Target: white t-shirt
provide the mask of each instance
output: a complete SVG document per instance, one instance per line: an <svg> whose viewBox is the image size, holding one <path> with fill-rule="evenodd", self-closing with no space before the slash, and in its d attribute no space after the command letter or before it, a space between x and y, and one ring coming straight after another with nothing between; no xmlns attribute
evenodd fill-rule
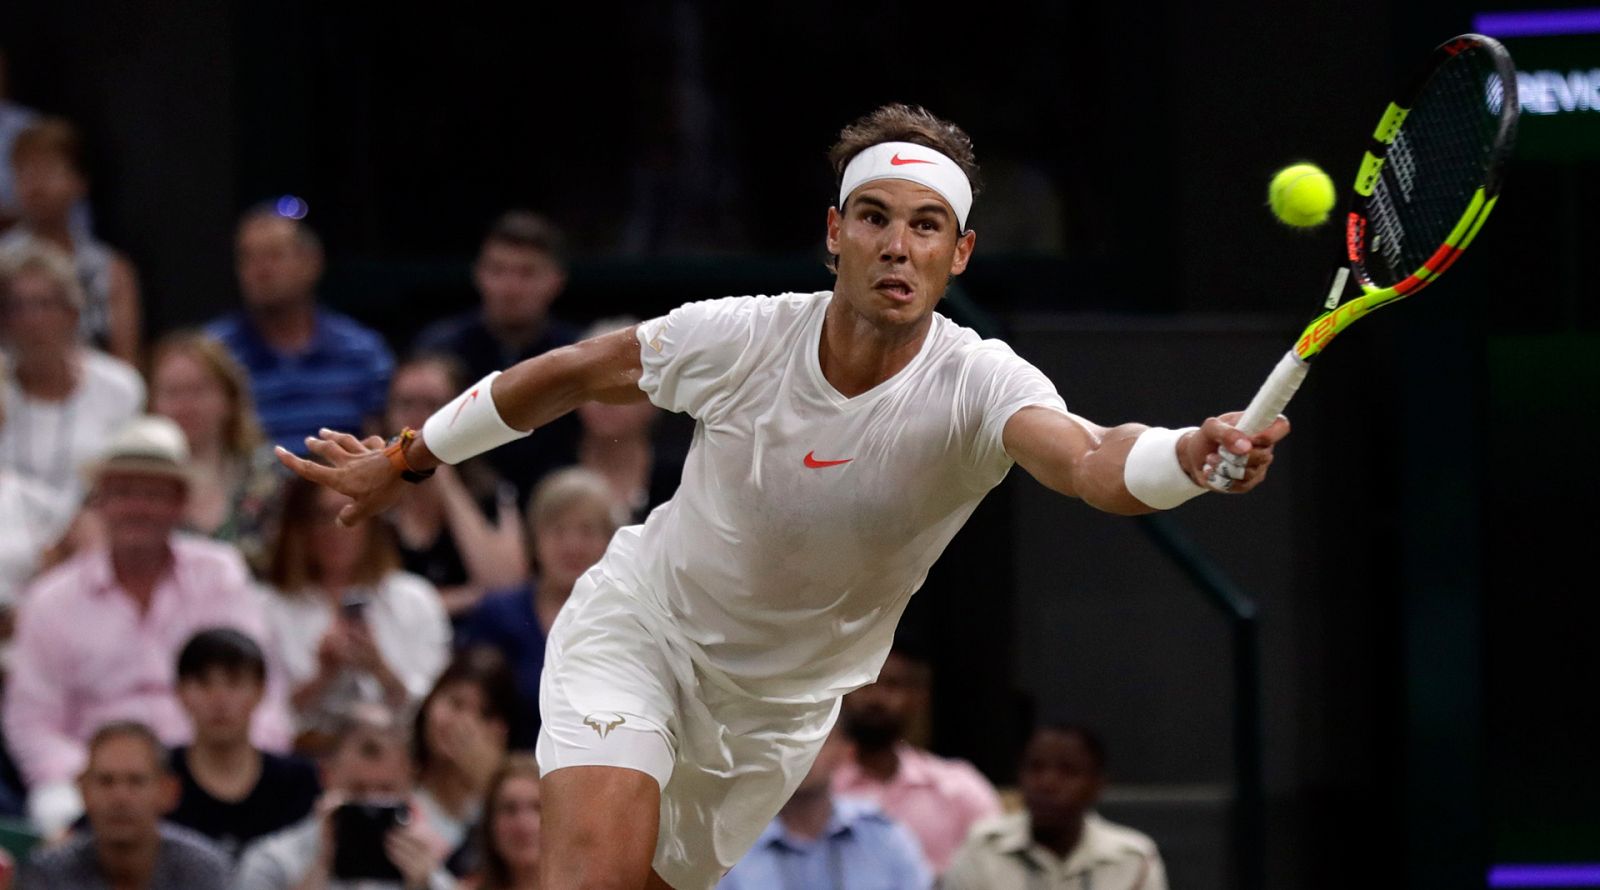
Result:
<svg viewBox="0 0 1600 890"><path fill-rule="evenodd" d="M59 491L76 503L84 493L80 470L83 464L98 457L113 434L143 410L146 392L142 378L132 366L105 353L86 348L80 350L82 376L78 386L66 399L55 402L37 400L23 393L12 373L5 381L4 422L0 429L0 462L28 477Z"/></svg>
<svg viewBox="0 0 1600 890"><path fill-rule="evenodd" d="M1051 381L1000 341L986 340L936 313L919 355L892 378L853 398L844 398L826 381L819 364L820 335L831 292L714 300L688 304L638 327L644 369L639 386L659 408L688 413L698 421L678 492L639 525L620 530L598 567L660 617L702 666L753 695L779 700L824 701L872 681L888 652L899 617L928 570L986 493L1001 481L1013 463L1001 445L1004 425L1016 411L1034 404L1067 413Z"/></svg>
<svg viewBox="0 0 1600 890"><path fill-rule="evenodd" d="M436 588L422 577L402 571L391 571L375 587L358 591L369 599L364 615L380 655L405 687L412 703L422 700L449 660L452 627ZM336 618L334 607L321 592L282 593L261 586L276 653L292 691L315 677L319 669L317 654L322 638ZM382 685L369 673L348 669L324 691L323 697L297 716L299 730L335 728L354 703L383 701Z"/></svg>

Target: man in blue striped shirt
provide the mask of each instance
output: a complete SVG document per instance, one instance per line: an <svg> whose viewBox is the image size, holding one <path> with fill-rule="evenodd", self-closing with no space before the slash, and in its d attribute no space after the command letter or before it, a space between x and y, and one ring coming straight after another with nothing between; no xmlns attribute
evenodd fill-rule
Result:
<svg viewBox="0 0 1600 890"><path fill-rule="evenodd" d="M907 828L887 817L874 803L832 795L830 786L834 772L851 756L837 729L824 743L807 776L750 850L717 886L719 890L928 890L933 876L917 841Z"/></svg>
<svg viewBox="0 0 1600 890"><path fill-rule="evenodd" d="M382 336L348 317L317 306L316 287L324 266L320 241L310 228L268 206L249 211L239 225L236 242L236 267L245 309L213 321L205 330L220 340L248 371L259 417L270 440L297 454L306 454L304 439L324 427L373 433L382 413L394 360Z"/></svg>

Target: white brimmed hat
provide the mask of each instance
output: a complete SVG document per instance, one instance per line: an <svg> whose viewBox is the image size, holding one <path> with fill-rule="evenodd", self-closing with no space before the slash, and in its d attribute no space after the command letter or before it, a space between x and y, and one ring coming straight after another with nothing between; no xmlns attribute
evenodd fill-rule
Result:
<svg viewBox="0 0 1600 890"><path fill-rule="evenodd" d="M158 415L143 415L133 419L114 435L99 456L83 465L81 474L91 488L106 474L111 472L168 477L187 484L191 482L188 446L182 430L171 419Z"/></svg>

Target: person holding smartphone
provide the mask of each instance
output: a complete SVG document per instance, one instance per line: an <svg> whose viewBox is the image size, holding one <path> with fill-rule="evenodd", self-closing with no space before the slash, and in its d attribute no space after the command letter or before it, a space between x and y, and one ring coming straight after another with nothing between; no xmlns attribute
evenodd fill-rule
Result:
<svg viewBox="0 0 1600 890"><path fill-rule="evenodd" d="M411 801L412 760L405 736L393 714L382 706L369 704L354 708L322 768L325 793L310 816L295 825L261 838L244 851L230 890L452 890L457 884L442 866L446 849Z"/></svg>

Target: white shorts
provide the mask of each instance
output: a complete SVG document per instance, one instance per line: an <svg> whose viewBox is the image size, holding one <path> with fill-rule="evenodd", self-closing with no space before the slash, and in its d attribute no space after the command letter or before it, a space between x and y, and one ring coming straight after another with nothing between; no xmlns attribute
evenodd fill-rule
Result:
<svg viewBox="0 0 1600 890"><path fill-rule="evenodd" d="M745 854L804 777L839 714L839 699L815 703L775 702L751 696L713 678L690 658L687 642L668 632L663 620L595 568L579 579L550 632L540 686L541 726L536 749L542 775L568 766L596 765L632 768L653 776L661 787L660 826L653 864L656 873L677 890L709 890Z"/></svg>

